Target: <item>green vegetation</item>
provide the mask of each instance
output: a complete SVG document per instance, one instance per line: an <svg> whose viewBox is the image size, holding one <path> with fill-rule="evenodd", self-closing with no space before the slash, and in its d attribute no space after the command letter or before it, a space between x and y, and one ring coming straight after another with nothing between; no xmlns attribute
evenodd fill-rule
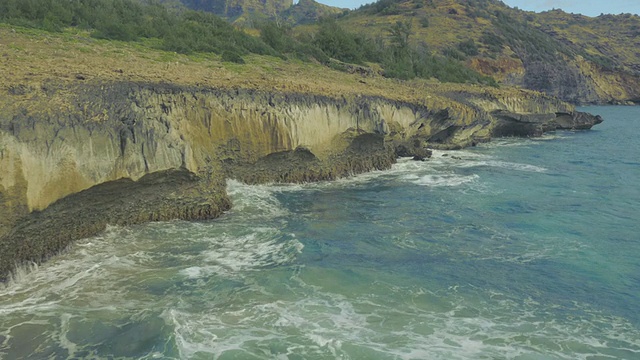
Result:
<svg viewBox="0 0 640 360"><path fill-rule="evenodd" d="M428 28L430 24L428 17L424 17L420 19L420 23L423 28Z"/></svg>
<svg viewBox="0 0 640 360"><path fill-rule="evenodd" d="M563 55L573 59L577 55L581 55L586 59L606 70L613 70L617 68L616 62L608 57L600 55L596 55L586 52L583 48L562 43L558 41L539 29L530 25L528 20L522 21L508 15L503 12L497 11L493 23L501 33L502 37L496 35L492 33L484 33L481 39L490 49L497 51L505 43L511 47L519 56L528 61L537 61L549 63L560 62L564 62Z"/></svg>
<svg viewBox="0 0 640 360"><path fill-rule="evenodd" d="M466 83L478 83L493 86L497 86L495 79L482 75L467 67L460 60L465 56L453 56L445 53L445 56L434 55L424 45L415 47L410 45L409 37L413 34L411 22L402 22L398 21L388 29L391 43L390 50L384 52L383 61L386 76L402 79L423 78L435 78L443 82Z"/></svg>
<svg viewBox="0 0 640 360"><path fill-rule="evenodd" d="M291 28L287 24L265 21L258 25L259 37L252 36L236 28L216 15L199 11L173 11L154 0L77 0L71 1L49 0L3 0L0 4L0 21L10 24L41 29L53 32L59 32L70 26L88 30L94 38L125 41L135 41L143 39L157 39L147 42L161 49L186 54L197 52L219 54L224 62L244 64L243 56L250 53L276 56L283 59L294 58L306 61L315 61L334 68L349 69L329 59L352 64L381 63L386 77L403 79L422 78L435 78L445 82L496 84L494 80L467 68L460 62L465 56L434 55L424 46L412 46L408 40L413 33L411 22L398 22L389 27L386 38L373 38L344 30L333 18L319 20L316 32L295 38ZM393 13L397 7L396 0L382 0L370 6L373 11L384 14ZM471 56L479 52L474 42L462 42L458 48L457 52Z"/></svg>
<svg viewBox="0 0 640 360"><path fill-rule="evenodd" d="M400 14L400 10L397 3L400 1L396 0L379 0L379 1L369 4L362 5L358 10L365 12L369 14L386 15L395 15Z"/></svg>
<svg viewBox="0 0 640 360"><path fill-rule="evenodd" d="M469 39L467 40L462 42L457 45L458 50L468 56L475 56L479 55L479 49L474 40L473 39Z"/></svg>
<svg viewBox="0 0 640 360"><path fill-rule="evenodd" d="M275 51L259 40L239 31L222 19L210 13L187 11L180 13L173 13L155 1L141 2L130 0L79 0L73 1L47 0L3 0L0 4L0 21L15 25L38 28L54 32L60 31L66 27L77 27L91 30L93 37L112 40L133 41L143 38L157 38L161 40L160 48L181 53L202 52L211 52L220 54L230 51L240 54L254 53L275 55Z"/></svg>
<svg viewBox="0 0 640 360"><path fill-rule="evenodd" d="M504 40L499 36L494 33L489 31L486 31L481 35L480 40L488 49L491 54L500 54L502 51L504 43Z"/></svg>
<svg viewBox="0 0 640 360"><path fill-rule="evenodd" d="M352 33L345 30L333 19L324 19L319 22L319 28L312 42L316 46L326 54L331 57L341 61L350 63L361 64L366 61L371 62L379 62L381 58L380 54L383 50L381 45L363 35Z"/></svg>
<svg viewBox="0 0 640 360"><path fill-rule="evenodd" d="M518 55L529 61L555 62L562 61L560 55L564 54L569 56L573 56L568 47L562 46L559 42L537 29L533 27L526 22L518 20L500 11L496 11L493 23L503 36L505 43L509 45Z"/></svg>

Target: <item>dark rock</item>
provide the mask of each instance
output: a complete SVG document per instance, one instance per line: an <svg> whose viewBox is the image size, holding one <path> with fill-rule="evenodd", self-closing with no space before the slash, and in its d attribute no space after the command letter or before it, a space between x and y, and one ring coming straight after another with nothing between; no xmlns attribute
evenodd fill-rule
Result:
<svg viewBox="0 0 640 360"><path fill-rule="evenodd" d="M415 136L410 139L406 141L395 141L395 150L396 156L401 157L411 157L415 160L424 161L432 156L432 151L428 148L426 143L421 136Z"/></svg>
<svg viewBox="0 0 640 360"><path fill-rule="evenodd" d="M604 121L601 117L582 112L562 113L534 114L519 114L502 111L496 111L491 114L497 119L491 135L498 137L516 136L523 137L535 137L540 136L545 132L559 130L587 130Z"/></svg>
<svg viewBox="0 0 640 360"><path fill-rule="evenodd" d="M556 113L556 129L569 130L586 130L590 129L594 126L603 122L602 116L598 115L593 115L588 113L576 111L572 113Z"/></svg>
<svg viewBox="0 0 640 360"><path fill-rule="evenodd" d="M507 137L511 136L524 137L532 137L541 136L545 130L545 125L555 120L556 115L552 113L546 114L520 114L499 110L492 113L496 121L492 134L497 137Z"/></svg>
<svg viewBox="0 0 640 360"><path fill-rule="evenodd" d="M147 175L137 181L123 179L101 184L81 192L70 195L56 202L43 211L36 211L19 220L14 228L0 240L0 282L7 280L7 276L16 263L34 262L38 263L66 248L72 241L93 235L105 229L107 225L129 225L146 222L176 219L193 220L215 218L230 208L230 201L224 192L224 180L210 177L206 174L197 175L185 170L168 170Z"/></svg>

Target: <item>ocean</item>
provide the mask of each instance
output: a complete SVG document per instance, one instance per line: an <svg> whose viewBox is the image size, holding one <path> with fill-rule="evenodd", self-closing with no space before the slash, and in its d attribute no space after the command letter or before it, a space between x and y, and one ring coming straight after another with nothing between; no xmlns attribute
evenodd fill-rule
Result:
<svg viewBox="0 0 640 360"><path fill-rule="evenodd" d="M101 235L76 242L69 250L40 266L21 273L14 282L0 289L0 359L535 359L640 359L640 107L589 107L581 110L602 115L606 122L587 132L554 132L537 139L505 138L462 151L435 151L431 160L419 163L402 158L391 170L365 174L337 181L312 184L247 186L231 180L227 186L235 207L220 219L204 222L162 222L130 227L111 227Z"/></svg>

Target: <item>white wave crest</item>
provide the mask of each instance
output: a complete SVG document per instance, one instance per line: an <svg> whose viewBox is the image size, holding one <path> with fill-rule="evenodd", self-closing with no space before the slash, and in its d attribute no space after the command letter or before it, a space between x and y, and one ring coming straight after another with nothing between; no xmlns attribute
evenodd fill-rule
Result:
<svg viewBox="0 0 640 360"><path fill-rule="evenodd" d="M285 265L293 262L298 254L302 252L304 246L292 234L285 240L281 239L279 230L272 228L259 228L246 235L240 236L232 236L225 234L221 237L210 239L210 244L208 249L190 260L199 264L179 271L182 275L192 279L210 276L214 274L233 277L242 276L242 272L259 270L267 267Z"/></svg>

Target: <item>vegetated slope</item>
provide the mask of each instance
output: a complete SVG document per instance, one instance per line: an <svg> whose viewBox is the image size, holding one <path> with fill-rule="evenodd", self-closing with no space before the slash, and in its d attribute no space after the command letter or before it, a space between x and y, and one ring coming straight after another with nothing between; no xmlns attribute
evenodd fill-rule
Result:
<svg viewBox="0 0 640 360"><path fill-rule="evenodd" d="M597 18L592 18L555 11L538 14L511 8L496 0L382 0L360 8L339 19L339 24L352 31L358 31L384 40L388 38L389 28L398 22L408 23L413 33L411 40L413 44L425 46L445 55L463 60L471 68L494 77L505 84L517 85L547 93L575 103L596 103L637 101L640 96L639 60L635 50L639 44L640 17L633 15L604 15Z"/></svg>
<svg viewBox="0 0 640 360"><path fill-rule="evenodd" d="M640 75L640 16L630 14L608 15L602 14L597 17L589 17L578 14L570 14L557 9L538 14L533 14L539 25L537 25L539 29L564 43L577 45L591 55L602 57L605 62L601 65L611 67L621 67L626 70Z"/></svg>
<svg viewBox="0 0 640 360"><path fill-rule="evenodd" d="M458 60L443 56L436 56L426 49L411 48L407 40L411 33L400 23L395 29L395 35L389 43L373 42L371 38L346 31L332 20L321 21L316 33L295 37L289 26L282 22L260 21L258 27L250 30L260 36L250 35L212 13L189 10L173 11L153 1L123 0L81 0L63 5L54 0L9 0L0 4L0 22L43 29L52 32L60 32L68 28L85 29L94 38L142 42L148 46L186 54L195 52L221 54L223 60L238 63L244 63L243 55L253 54L277 56L284 59L317 62L329 67L347 72L356 71L365 75L373 75L379 72L362 66L365 62L380 63L384 69L380 73L387 77L403 79L420 78L434 78L444 82L471 83L496 85L495 80L466 67Z"/></svg>
<svg viewBox="0 0 640 360"><path fill-rule="evenodd" d="M210 12L222 17L237 25L249 26L253 26L262 21L268 20L280 22L285 22L288 24L304 24L314 22L321 18L334 16L349 10L322 4L314 0L301 0L294 4L292 0L160 0L163 4L175 7L176 3L182 7L194 10Z"/></svg>
<svg viewBox="0 0 640 360"><path fill-rule="evenodd" d="M263 14L269 16L273 16L279 14L293 5L293 0L180 0L180 2L190 9L211 12L217 15L231 19L235 19L245 14Z"/></svg>
<svg viewBox="0 0 640 360"><path fill-rule="evenodd" d="M51 32L63 32L66 28L85 29L93 38L126 41L147 41L150 46L181 53L206 52L221 54L231 61L242 62L241 56L251 53L267 55L279 55L274 50L259 39L236 29L226 21L214 14L187 10L181 11L174 11L153 1L115 0L82 0L62 3L56 0L7 0L0 3L0 22L15 25L41 29Z"/></svg>
<svg viewBox="0 0 640 360"><path fill-rule="evenodd" d="M0 22L38 28L54 32L70 27L88 29L93 37L129 41L142 41L151 46L180 53L202 52L221 54L226 61L243 63L243 57L251 53L305 61L315 61L333 68L406 80L414 78L436 79L442 82L484 84L496 86L496 79L502 83L540 91L574 103L620 103L637 102L640 98L640 77L635 49L640 17L621 14L619 24L608 26L608 15L595 19L555 12L536 14L509 8L498 0L382 0L352 12L341 12L336 20L325 18L314 24L291 29L285 19L300 22L307 15L320 17L319 10L333 11L311 0L302 1L281 11L289 3L268 1L260 2L224 1L226 10L241 7L239 22L253 28L241 30L212 13L182 9L174 0L167 2L172 8L161 6L156 0L80 0L63 4L54 0L6 0L0 4ZM195 7L218 6L218 1L201 1L190 5ZM268 11L274 11L276 22L268 22ZM587 31L590 26L598 31Z"/></svg>

